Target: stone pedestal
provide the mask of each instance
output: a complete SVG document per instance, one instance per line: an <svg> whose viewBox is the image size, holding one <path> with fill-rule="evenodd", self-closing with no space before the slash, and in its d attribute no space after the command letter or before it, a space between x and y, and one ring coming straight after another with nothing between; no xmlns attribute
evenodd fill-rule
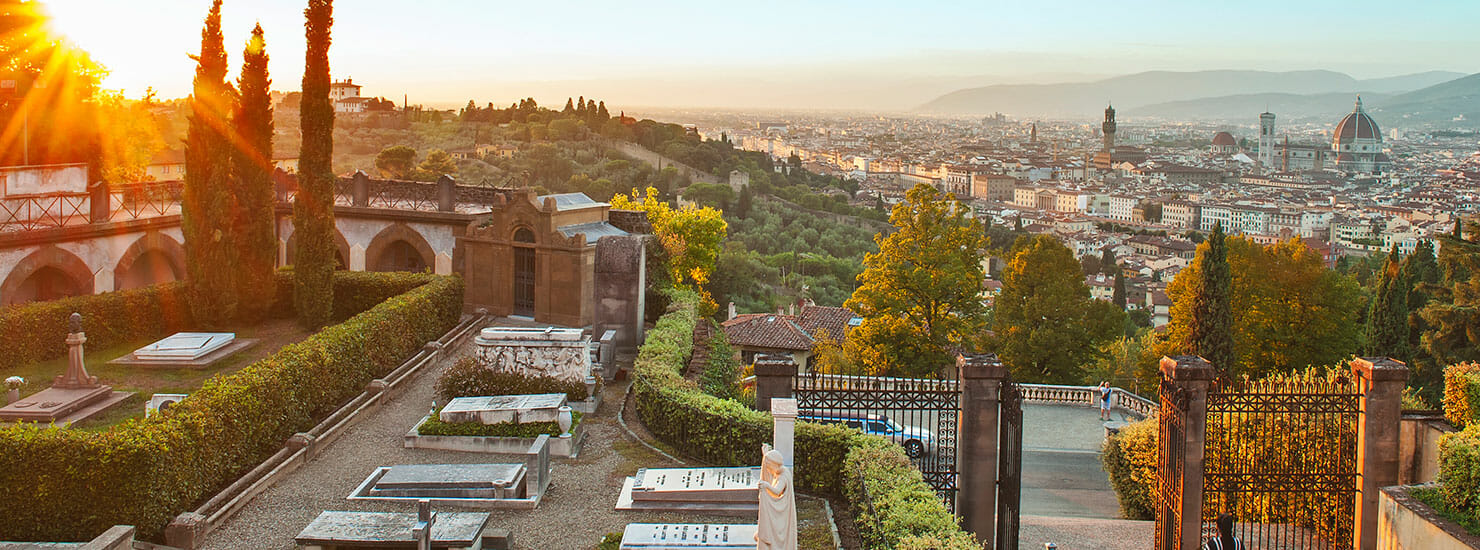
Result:
<svg viewBox="0 0 1480 550"><path fill-rule="evenodd" d="M763 411L771 411L771 398L792 398L792 382L798 371L798 367L790 355L778 354L768 354L757 357L755 364L754 371L756 378L756 409Z"/></svg>
<svg viewBox="0 0 1480 550"><path fill-rule="evenodd" d="M780 452L783 458L783 464L789 468L794 468L794 442L795 424L798 413L797 402L795 398L774 398L770 399L771 411L774 420L773 439L773 448Z"/></svg>
<svg viewBox="0 0 1480 550"><path fill-rule="evenodd" d="M1399 441L1401 430L1401 394L1409 375L1409 368L1403 363L1389 358L1367 357L1354 359L1351 363L1352 372L1359 386L1362 415L1358 427L1358 495L1356 503L1353 547L1362 550L1377 550L1378 544L1379 501L1382 487L1398 485L1400 464Z"/></svg>

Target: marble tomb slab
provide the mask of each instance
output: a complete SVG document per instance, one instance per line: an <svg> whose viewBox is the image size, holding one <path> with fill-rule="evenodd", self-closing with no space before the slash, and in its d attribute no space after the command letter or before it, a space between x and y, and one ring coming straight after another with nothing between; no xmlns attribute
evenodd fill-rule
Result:
<svg viewBox="0 0 1480 550"><path fill-rule="evenodd" d="M128 355L109 361L109 364L148 367L191 368L204 368L224 358L255 345L259 341L255 339L236 338L235 333L204 333L182 332L177 333L141 348Z"/></svg>
<svg viewBox="0 0 1480 550"><path fill-rule="evenodd" d="M428 464L391 466L372 486L368 496L376 497L447 498L501 498L514 497L523 481L526 471L525 464Z"/></svg>
<svg viewBox="0 0 1480 550"><path fill-rule="evenodd" d="M645 511L665 511L743 515L755 513L758 508L757 482L760 478L760 467L737 467L733 468L644 468L626 479L615 509L620 510Z"/></svg>
<svg viewBox="0 0 1480 550"><path fill-rule="evenodd" d="M756 537L758 527L754 524L655 524L633 523L625 527L620 548L636 550L676 550L697 548L724 549L738 550L743 549L753 550L757 548Z"/></svg>
<svg viewBox="0 0 1480 550"><path fill-rule="evenodd" d="M479 397L462 397L451 400L441 411L439 417L443 422L454 423L476 422L487 425L507 422L518 423L547 422L556 422L559 414L558 408L567 404L565 394L531 394Z"/></svg>
<svg viewBox="0 0 1480 550"><path fill-rule="evenodd" d="M419 519L415 513L401 513L324 511L296 536L295 540L300 547L345 548L397 548L413 550L418 546L410 531ZM437 512L431 529L432 547L442 549L476 549L481 547L482 536L489 520L489 514L482 512Z"/></svg>

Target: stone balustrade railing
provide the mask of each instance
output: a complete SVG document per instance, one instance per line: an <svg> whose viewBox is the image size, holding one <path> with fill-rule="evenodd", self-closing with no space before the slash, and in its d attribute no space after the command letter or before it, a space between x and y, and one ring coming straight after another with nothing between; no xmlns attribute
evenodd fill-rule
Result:
<svg viewBox="0 0 1480 550"><path fill-rule="evenodd" d="M955 391L959 387L957 379L919 379L866 377L820 374L802 374L797 377L796 387L810 389L865 389L885 391L896 390ZM1025 402L1097 406L1097 387L1041 384L1016 384ZM1112 407L1119 408L1143 418L1148 418L1154 415L1159 406L1156 402L1139 396L1122 388L1112 387Z"/></svg>

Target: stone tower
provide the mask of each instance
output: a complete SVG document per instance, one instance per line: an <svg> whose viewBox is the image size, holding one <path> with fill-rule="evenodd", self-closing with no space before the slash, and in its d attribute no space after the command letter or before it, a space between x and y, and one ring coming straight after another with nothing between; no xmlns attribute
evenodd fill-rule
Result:
<svg viewBox="0 0 1480 550"><path fill-rule="evenodd" d="M1258 161L1262 169L1266 171L1271 171L1275 165L1275 115L1269 112L1265 112L1259 115L1260 124Z"/></svg>
<svg viewBox="0 0 1480 550"><path fill-rule="evenodd" d="M1102 125L1103 150L1106 152L1112 152L1115 144L1115 134L1116 130L1115 111L1112 106L1107 106L1105 113L1105 119Z"/></svg>

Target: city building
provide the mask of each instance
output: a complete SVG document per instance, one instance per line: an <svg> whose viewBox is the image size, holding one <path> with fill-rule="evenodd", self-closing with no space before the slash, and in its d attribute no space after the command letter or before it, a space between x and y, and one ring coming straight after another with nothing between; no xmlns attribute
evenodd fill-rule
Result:
<svg viewBox="0 0 1480 550"><path fill-rule="evenodd" d="M361 86L354 83L348 78L343 81L336 81L330 84L330 100L334 103L335 113L359 113L365 111L368 98L362 98L360 94Z"/></svg>

